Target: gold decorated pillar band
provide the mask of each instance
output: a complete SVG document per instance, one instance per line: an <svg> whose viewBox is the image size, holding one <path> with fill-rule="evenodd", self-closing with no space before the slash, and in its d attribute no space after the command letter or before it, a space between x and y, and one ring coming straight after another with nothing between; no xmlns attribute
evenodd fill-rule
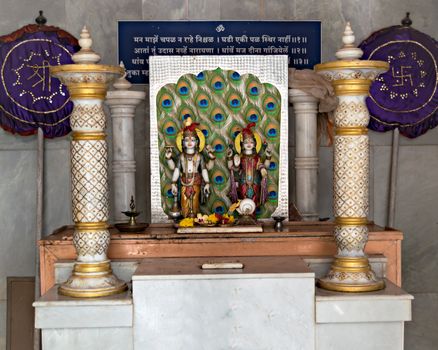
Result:
<svg viewBox="0 0 438 350"><path fill-rule="evenodd" d="M104 100L106 93L106 86L103 84L80 83L79 83L77 84L72 84L70 91L70 95L72 99L95 99Z"/></svg>
<svg viewBox="0 0 438 350"><path fill-rule="evenodd" d="M359 95L368 95L369 89L372 81L368 79L344 79L338 80L332 82L335 92L337 96L350 95L356 96Z"/></svg>
<svg viewBox="0 0 438 350"><path fill-rule="evenodd" d="M369 221L368 221L367 217L337 217L335 218L335 222L337 225L348 226L353 226L368 225Z"/></svg>
<svg viewBox="0 0 438 350"><path fill-rule="evenodd" d="M354 136L367 135L368 133L368 129L365 127L336 127L335 130L335 135L342 136Z"/></svg>
<svg viewBox="0 0 438 350"><path fill-rule="evenodd" d="M76 222L75 224L75 228L78 230L85 231L90 230L94 231L95 230L103 230L108 228L108 226L107 222Z"/></svg>
<svg viewBox="0 0 438 350"><path fill-rule="evenodd" d="M365 257L357 257L353 258L343 257L337 257L339 258L335 258L332 269L335 270L339 271L356 272L366 272L370 268L368 259Z"/></svg>
<svg viewBox="0 0 438 350"><path fill-rule="evenodd" d="M75 131L72 135L72 139L75 141L80 141L85 140L89 141L90 140L97 140L95 141L101 140L105 140L106 136L106 134L102 132L79 132Z"/></svg>
<svg viewBox="0 0 438 350"><path fill-rule="evenodd" d="M111 267L110 262L108 259L107 261L100 263L88 263L90 264L84 263L80 264L76 264L73 271L79 273L104 273L111 272Z"/></svg>

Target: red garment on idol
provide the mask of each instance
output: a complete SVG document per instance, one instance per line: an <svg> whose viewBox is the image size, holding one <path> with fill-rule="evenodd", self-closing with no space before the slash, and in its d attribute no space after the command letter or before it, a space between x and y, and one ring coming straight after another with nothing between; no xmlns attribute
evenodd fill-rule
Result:
<svg viewBox="0 0 438 350"><path fill-rule="evenodd" d="M241 161L239 175L238 197L242 199L245 198L249 198L253 200L259 206L260 184L260 176L258 166L260 158L257 154L253 156L242 156Z"/></svg>

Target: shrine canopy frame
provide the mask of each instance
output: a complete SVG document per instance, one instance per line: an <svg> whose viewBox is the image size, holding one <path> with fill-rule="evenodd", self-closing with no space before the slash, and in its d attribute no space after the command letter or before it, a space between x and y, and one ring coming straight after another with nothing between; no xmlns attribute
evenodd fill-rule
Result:
<svg viewBox="0 0 438 350"><path fill-rule="evenodd" d="M288 217L289 200L288 195L288 56L284 55L244 56L235 56L156 56L150 57L150 138L151 182L150 200L151 206L151 223L158 223L169 222L169 219L163 208L162 201L162 191L160 183L160 162L157 99L160 89L167 84L176 84L181 76L188 74L197 75L200 71L220 69L237 71L240 75L249 74L255 75L262 84L268 83L274 85L278 90L281 100L280 123L281 127L278 166L279 170L277 200L278 205L272 215Z"/></svg>

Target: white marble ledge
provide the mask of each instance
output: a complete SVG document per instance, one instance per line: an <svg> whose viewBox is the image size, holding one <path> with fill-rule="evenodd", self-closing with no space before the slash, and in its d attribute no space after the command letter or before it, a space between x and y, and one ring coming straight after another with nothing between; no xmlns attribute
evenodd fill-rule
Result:
<svg viewBox="0 0 438 350"><path fill-rule="evenodd" d="M58 286L54 286L45 294L32 304L35 307L66 306L93 306L116 305L132 305L132 296L130 291L110 296L105 297L93 298L74 298L58 294Z"/></svg>
<svg viewBox="0 0 438 350"><path fill-rule="evenodd" d="M400 288L386 280L386 288L380 291L364 293L341 293L328 291L317 288L315 301L316 307L316 323L358 323L381 322L397 322L410 321L412 318L411 304L414 297L407 293Z"/></svg>
<svg viewBox="0 0 438 350"><path fill-rule="evenodd" d="M315 274L309 268L300 257L276 257L218 257L210 258L206 257L196 258L155 258L143 259L140 265L132 277L132 281L151 280L178 280L182 279L186 280L201 279L252 279L285 278L315 278ZM230 269L204 270L200 267L205 263L242 263L244 267L241 269Z"/></svg>
<svg viewBox="0 0 438 350"><path fill-rule="evenodd" d="M391 282L385 279L386 288L381 290L372 292L356 293L343 293L326 290L320 288L316 288L316 301L324 301L343 300L347 301L356 300L373 300L373 301L381 299L398 300L412 300L415 298L402 289Z"/></svg>
<svg viewBox="0 0 438 350"><path fill-rule="evenodd" d="M41 298L33 303L35 310L35 327L42 329L77 328L117 328L132 327L133 319L133 305L131 293L127 292L112 296L97 298L74 298L58 295L58 286L54 286Z"/></svg>

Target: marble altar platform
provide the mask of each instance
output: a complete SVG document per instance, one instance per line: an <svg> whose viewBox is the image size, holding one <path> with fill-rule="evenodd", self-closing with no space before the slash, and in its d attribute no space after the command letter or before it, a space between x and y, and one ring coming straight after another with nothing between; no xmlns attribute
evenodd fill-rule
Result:
<svg viewBox="0 0 438 350"><path fill-rule="evenodd" d="M250 349L254 350L271 349L295 349L310 350L314 349L314 335L315 331L314 318L314 274L301 259L294 257L241 257L227 258L147 259L143 261L133 276L133 298L135 303L134 318L134 349L215 349ZM209 263L225 262L240 262L245 266L241 269L202 270L201 264Z"/></svg>
<svg viewBox="0 0 438 350"><path fill-rule="evenodd" d="M317 257L327 259L336 253L336 246L333 235L334 222L284 222L283 232L275 232L273 222L263 225L263 233L177 234L171 224L151 224L144 232L136 234L119 232L114 228L110 228L111 239L108 251L108 257L119 262L140 262L143 258L180 257L190 257L247 256L301 256L305 258ZM63 226L52 234L38 242L40 255L41 295L45 294L55 283L64 282L55 276L56 264L76 259L76 252L72 242L73 232L73 226ZM385 277L397 285L401 287L401 246L403 238L403 233L393 229L380 227L371 223L368 227L369 231L369 240L365 249L366 253L371 256L383 255L386 260L383 272L376 271L381 277ZM117 264L112 268L121 279L129 280L136 267L131 266L125 279L125 274L120 275ZM318 277L323 277L317 273L322 269L315 267ZM329 270L324 270L325 275Z"/></svg>
<svg viewBox="0 0 438 350"><path fill-rule="evenodd" d="M403 349L404 322L411 320L411 308L412 296L387 280L387 288L381 291L366 293L342 293L325 291L315 287L315 275L321 274L329 267L330 259L318 257L277 256L270 257L182 258L150 258L140 261L112 262L113 269L126 280L132 280L132 291L119 295L96 299L75 299L57 295L56 285L38 301L34 303L36 310L36 327L42 329L43 350L64 349L191 349L213 350L222 349L276 349L342 350ZM208 271L199 269L203 262L242 262L245 269ZM371 260L384 276L385 257L375 256ZM61 279L70 262L57 263L57 276Z"/></svg>

